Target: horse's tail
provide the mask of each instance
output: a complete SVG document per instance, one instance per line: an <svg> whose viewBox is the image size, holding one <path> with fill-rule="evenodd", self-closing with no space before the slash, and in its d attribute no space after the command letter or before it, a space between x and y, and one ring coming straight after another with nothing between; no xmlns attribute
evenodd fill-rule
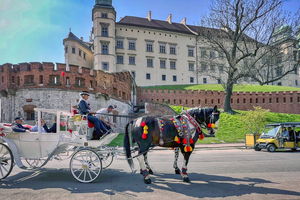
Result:
<svg viewBox="0 0 300 200"><path fill-rule="evenodd" d="M131 140L130 142L132 133L132 127L128 127L133 125L133 121L132 121L130 122L126 125L125 131L124 144L124 148L126 155L127 160L130 167L133 173L135 171L134 166L133 159L131 155Z"/></svg>

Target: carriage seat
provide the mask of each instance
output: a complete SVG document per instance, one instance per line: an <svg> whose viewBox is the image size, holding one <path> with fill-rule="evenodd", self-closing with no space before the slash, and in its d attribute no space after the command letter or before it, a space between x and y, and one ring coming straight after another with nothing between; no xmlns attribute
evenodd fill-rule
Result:
<svg viewBox="0 0 300 200"><path fill-rule="evenodd" d="M88 116L84 115L77 114L72 117L72 118L74 122L77 125L81 125L79 126L83 125L87 126L87 140L91 140L93 136L94 128L94 124L88 120L87 121L87 117Z"/></svg>

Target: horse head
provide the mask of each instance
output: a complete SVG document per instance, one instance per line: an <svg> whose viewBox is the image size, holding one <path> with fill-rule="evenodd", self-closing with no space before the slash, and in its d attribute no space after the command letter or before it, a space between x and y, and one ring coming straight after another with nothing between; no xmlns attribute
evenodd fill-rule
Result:
<svg viewBox="0 0 300 200"><path fill-rule="evenodd" d="M219 119L220 115L220 111L218 109L216 105L214 108L195 108L188 110L188 112L200 125L208 130L210 135L213 136L214 136L216 128L215 124Z"/></svg>

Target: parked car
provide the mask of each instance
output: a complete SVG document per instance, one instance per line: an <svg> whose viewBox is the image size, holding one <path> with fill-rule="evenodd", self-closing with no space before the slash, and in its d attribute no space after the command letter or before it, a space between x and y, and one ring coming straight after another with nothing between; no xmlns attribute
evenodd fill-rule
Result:
<svg viewBox="0 0 300 200"><path fill-rule="evenodd" d="M294 151L298 148L300 148L300 122L289 122L285 123L281 123L269 124L266 127L267 131L263 133L257 141L254 147L255 151L259 151L262 149L266 149L270 152L274 152L278 149L290 149Z"/></svg>

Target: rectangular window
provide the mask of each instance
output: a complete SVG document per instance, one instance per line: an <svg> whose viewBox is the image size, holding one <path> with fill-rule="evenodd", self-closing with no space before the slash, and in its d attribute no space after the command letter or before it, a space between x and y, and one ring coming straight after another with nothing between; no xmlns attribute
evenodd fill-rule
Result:
<svg viewBox="0 0 300 200"><path fill-rule="evenodd" d="M210 70L213 72L215 72L215 64L211 64L210 66Z"/></svg>
<svg viewBox="0 0 300 200"><path fill-rule="evenodd" d="M102 43L102 54L104 55L108 55L109 53L109 47L108 43Z"/></svg>
<svg viewBox="0 0 300 200"><path fill-rule="evenodd" d="M223 52L219 52L219 58L222 59L224 58L224 53Z"/></svg>
<svg viewBox="0 0 300 200"><path fill-rule="evenodd" d="M215 51L210 51L210 57L211 59L215 59L216 58Z"/></svg>
<svg viewBox="0 0 300 200"><path fill-rule="evenodd" d="M129 56L129 65L135 65L136 60L135 62L135 56Z"/></svg>
<svg viewBox="0 0 300 200"><path fill-rule="evenodd" d="M79 56L81 57L82 56L82 52L79 48Z"/></svg>
<svg viewBox="0 0 300 200"><path fill-rule="evenodd" d="M162 75L162 81L166 81L166 75Z"/></svg>
<svg viewBox="0 0 300 200"><path fill-rule="evenodd" d="M39 78L39 84L43 84L43 75L40 75Z"/></svg>
<svg viewBox="0 0 300 200"><path fill-rule="evenodd" d="M129 43L129 50L136 50L136 42L134 41L129 41L128 45Z"/></svg>
<svg viewBox="0 0 300 200"><path fill-rule="evenodd" d="M101 13L101 18L108 18L108 14L106 13Z"/></svg>
<svg viewBox="0 0 300 200"><path fill-rule="evenodd" d="M279 67L277 68L276 69L276 76L281 76L282 74L282 69L283 68Z"/></svg>
<svg viewBox="0 0 300 200"><path fill-rule="evenodd" d="M201 52L201 58L206 58L207 54L205 49L202 49Z"/></svg>
<svg viewBox="0 0 300 200"><path fill-rule="evenodd" d="M108 37L109 35L108 30L108 26L106 25L101 25L101 36L104 37Z"/></svg>
<svg viewBox="0 0 300 200"><path fill-rule="evenodd" d="M203 72L207 70L207 64L205 63L201 63L201 71Z"/></svg>
<svg viewBox="0 0 300 200"><path fill-rule="evenodd" d="M65 49L65 53L68 53L68 46L66 46Z"/></svg>
<svg viewBox="0 0 300 200"><path fill-rule="evenodd" d="M190 77L190 83L194 83L194 77Z"/></svg>
<svg viewBox="0 0 300 200"><path fill-rule="evenodd" d="M83 53L83 57L85 61L86 59L86 53Z"/></svg>
<svg viewBox="0 0 300 200"><path fill-rule="evenodd" d="M224 72L224 66L223 65L219 65L218 68L220 73Z"/></svg>
<svg viewBox="0 0 300 200"><path fill-rule="evenodd" d="M161 69L165 69L166 67L166 60L160 60L160 67Z"/></svg>
<svg viewBox="0 0 300 200"><path fill-rule="evenodd" d="M146 45L146 52L153 52L153 43L151 43L147 42Z"/></svg>
<svg viewBox="0 0 300 200"><path fill-rule="evenodd" d="M176 61L170 61L170 69L171 69L175 70L176 68Z"/></svg>
<svg viewBox="0 0 300 200"><path fill-rule="evenodd" d="M221 80L219 79L217 79L217 83L220 84L221 84Z"/></svg>
<svg viewBox="0 0 300 200"><path fill-rule="evenodd" d="M52 75L50 75L49 79L50 83L49 81L50 85L59 85L60 83L60 76Z"/></svg>
<svg viewBox="0 0 300 200"><path fill-rule="evenodd" d="M297 61L297 51L293 51L293 55L294 61Z"/></svg>
<svg viewBox="0 0 300 200"><path fill-rule="evenodd" d="M69 86L70 86L70 78L68 77L66 77L66 85Z"/></svg>
<svg viewBox="0 0 300 200"><path fill-rule="evenodd" d="M76 50L73 46L72 48L72 53L75 54L76 54Z"/></svg>
<svg viewBox="0 0 300 200"><path fill-rule="evenodd" d="M122 55L117 55L117 64L124 64L124 56Z"/></svg>
<svg viewBox="0 0 300 200"><path fill-rule="evenodd" d="M194 64L195 63L189 63L189 71L195 71Z"/></svg>
<svg viewBox="0 0 300 200"><path fill-rule="evenodd" d="M176 46L172 45L171 47L170 45L170 54L175 55L176 55Z"/></svg>
<svg viewBox="0 0 300 200"><path fill-rule="evenodd" d="M176 82L177 80L177 76L175 75L173 75L173 82Z"/></svg>
<svg viewBox="0 0 300 200"><path fill-rule="evenodd" d="M124 44L123 40L117 40L116 47L118 49L123 49L124 48Z"/></svg>
<svg viewBox="0 0 300 200"><path fill-rule="evenodd" d="M107 62L102 62L102 70L107 71L109 70L109 63Z"/></svg>
<svg viewBox="0 0 300 200"><path fill-rule="evenodd" d="M147 58L147 67L153 67L153 59L151 58Z"/></svg>
<svg viewBox="0 0 300 200"><path fill-rule="evenodd" d="M166 52L166 44L160 44L159 47L159 52L165 54Z"/></svg>
<svg viewBox="0 0 300 200"><path fill-rule="evenodd" d="M149 80L151 79L151 74L149 73L146 74L146 79Z"/></svg>
<svg viewBox="0 0 300 200"><path fill-rule="evenodd" d="M207 78L203 78L203 84L207 84Z"/></svg>
<svg viewBox="0 0 300 200"><path fill-rule="evenodd" d="M24 79L24 83L27 84L34 84L34 75L25 75ZM4 80L3 76L2 78L2 82Z"/></svg>
<svg viewBox="0 0 300 200"><path fill-rule="evenodd" d="M190 57L194 57L194 48L189 48L188 51L188 56Z"/></svg>
<svg viewBox="0 0 300 200"><path fill-rule="evenodd" d="M78 87L84 87L85 85L85 79L81 78L75 78L75 85Z"/></svg>
<svg viewBox="0 0 300 200"><path fill-rule="evenodd" d="M26 118L26 120L33 121L31 120L35 120L35 112L33 111L27 111L25 112Z"/></svg>
<svg viewBox="0 0 300 200"><path fill-rule="evenodd" d="M295 80L295 85L298 86L298 80Z"/></svg>

